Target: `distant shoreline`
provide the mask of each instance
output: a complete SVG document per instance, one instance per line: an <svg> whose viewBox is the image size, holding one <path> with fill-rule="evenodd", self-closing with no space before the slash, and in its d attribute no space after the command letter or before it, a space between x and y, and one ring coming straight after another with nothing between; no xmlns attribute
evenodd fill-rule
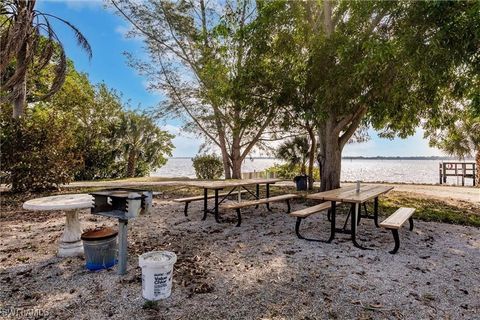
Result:
<svg viewBox="0 0 480 320"><path fill-rule="evenodd" d="M473 158L465 158L464 160L460 160L454 157L448 157L432 156L428 157L424 156L388 156L390 157L382 156L371 157L357 156L346 156L341 159L348 160L437 160L460 161L473 161ZM279 160L274 157L253 157L251 158L247 158L244 160L257 159L262 159ZM171 157L167 159L191 159L194 157Z"/></svg>

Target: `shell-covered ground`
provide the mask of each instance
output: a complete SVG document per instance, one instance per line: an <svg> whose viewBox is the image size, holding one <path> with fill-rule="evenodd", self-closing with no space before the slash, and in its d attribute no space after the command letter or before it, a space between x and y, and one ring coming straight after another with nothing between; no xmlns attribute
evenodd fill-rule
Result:
<svg viewBox="0 0 480 320"><path fill-rule="evenodd" d="M244 209L242 226L235 227L235 212L222 213L223 223L217 224L211 215L202 222L202 203L191 203L188 217L183 216L183 206L168 199L157 199L151 212L136 219L129 224L129 254L127 275L118 276L115 269L92 272L86 271L84 258L59 258L55 256L65 219L62 212L36 212L4 207L0 219L0 318L111 319L348 319L480 319L480 228L429 222L416 221L414 231L408 231L408 225L400 230L401 248L395 256L388 253L394 246L390 231L376 228L371 220L363 219L358 231L358 241L374 250L361 250L353 246L348 235L338 234L332 243L316 243L298 239L294 231L295 219L287 214L284 203L272 204L273 212L268 212L265 207ZM141 270L138 266L138 255L153 250L174 251L179 256L174 271L172 296L156 304L146 303L141 294ZM310 216L304 223L303 230L306 236L328 239L329 225L325 213ZM84 229L100 226L116 226L116 221L92 215L84 211L79 215ZM293 210L303 208L307 203L299 201L293 203ZM341 226L346 217L345 211L336 218Z"/></svg>

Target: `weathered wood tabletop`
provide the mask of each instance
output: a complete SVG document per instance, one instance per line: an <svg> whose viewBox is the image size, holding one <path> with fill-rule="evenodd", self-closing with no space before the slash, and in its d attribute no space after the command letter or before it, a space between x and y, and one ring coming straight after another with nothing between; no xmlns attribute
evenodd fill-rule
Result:
<svg viewBox="0 0 480 320"><path fill-rule="evenodd" d="M379 196L388 192L394 188L393 186L372 185L368 184L369 185L362 184L360 187L360 191L356 193L356 186L354 185L349 186L318 193L311 194L307 196L308 199L343 202L352 203L363 203L367 201L375 198Z"/></svg>
<svg viewBox="0 0 480 320"><path fill-rule="evenodd" d="M232 187L238 187L251 185L262 184L274 184L277 182L281 181L281 179L245 179L241 180L226 180L194 181L190 181L192 182L187 181L183 183L186 186L190 186L202 188L207 189L222 189Z"/></svg>

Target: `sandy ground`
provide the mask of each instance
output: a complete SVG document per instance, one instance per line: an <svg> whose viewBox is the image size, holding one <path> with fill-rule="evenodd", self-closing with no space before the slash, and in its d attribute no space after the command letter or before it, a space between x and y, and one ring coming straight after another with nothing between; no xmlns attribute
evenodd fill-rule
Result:
<svg viewBox="0 0 480 320"><path fill-rule="evenodd" d="M139 217L130 224L128 275L116 276L115 269L92 272L85 270L83 258L55 258L57 243L64 224L63 212L33 212L5 207L0 221L0 317L9 317L5 310L35 310L38 318L59 319L326 319L480 319L480 232L479 228L418 221L413 232L404 227L400 232L401 248L395 256L387 252L394 246L390 232L375 228L372 221L363 219L359 232L360 241L375 250L364 251L354 248L347 235L339 234L332 244L306 242L295 237L294 230L295 219L285 214L285 204L275 204L272 213L263 208L245 210L242 226L236 229L234 212L225 212L226 223L216 224L212 216L201 222L201 204L192 204L189 217L183 217L183 206L168 199L160 199L150 213ZM147 308L141 294L141 271L138 265L138 255L151 250L170 250L178 254L172 296L152 308ZM324 214L320 214L306 220L304 234L327 239L329 226ZM84 228L106 225L116 226L112 220L83 213L81 219ZM298 202L293 205L294 209L301 209L306 204ZM345 216L341 214L337 221L342 222Z"/></svg>

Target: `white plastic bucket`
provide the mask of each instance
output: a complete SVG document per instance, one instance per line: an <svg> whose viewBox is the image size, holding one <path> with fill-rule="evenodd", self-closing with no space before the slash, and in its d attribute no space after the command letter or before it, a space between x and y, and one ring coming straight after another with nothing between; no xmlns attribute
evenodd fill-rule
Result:
<svg viewBox="0 0 480 320"><path fill-rule="evenodd" d="M167 298L171 295L173 272L173 267L177 259L176 253L165 251L152 251L139 256L139 265L142 269L142 295L146 300L154 301Z"/></svg>

